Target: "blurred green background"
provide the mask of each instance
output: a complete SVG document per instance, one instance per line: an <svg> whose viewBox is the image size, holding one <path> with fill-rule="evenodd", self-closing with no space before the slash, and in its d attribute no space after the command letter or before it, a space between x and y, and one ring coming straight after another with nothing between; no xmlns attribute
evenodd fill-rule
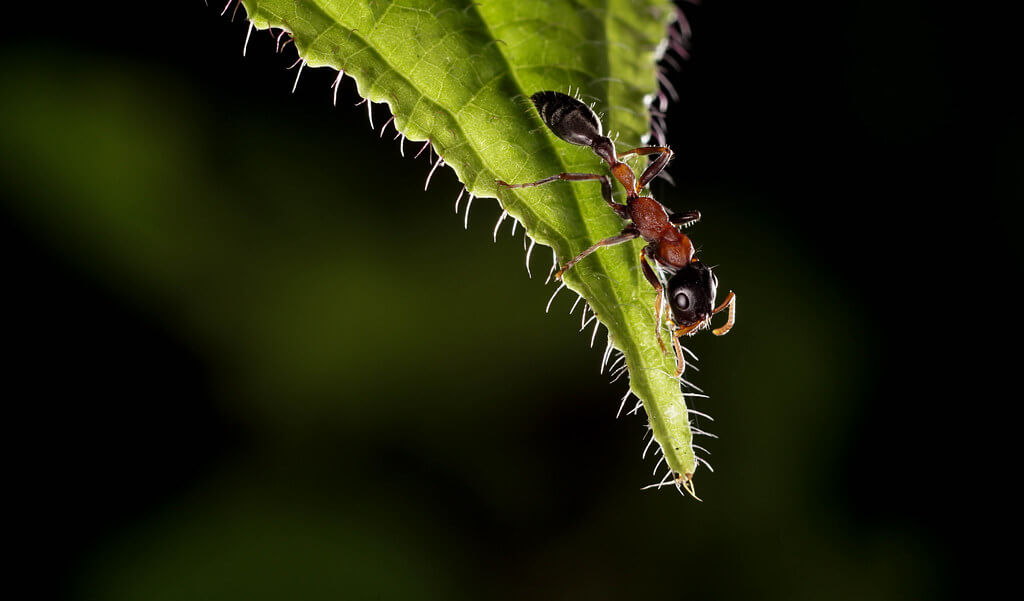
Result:
<svg viewBox="0 0 1024 601"><path fill-rule="evenodd" d="M245 26L196 1L173 6L137 3L126 16L109 7L8 35L0 47L0 190L6 255L9 428L18 504L16 541L40 597L75 599L868 599L953 598L964 590L948 520L955 510L943 488L965 466L950 412L959 404L941 325L952 317L915 294L948 286L934 257L945 252L946 201L988 211L994 229L1020 123L1011 121L1003 147L972 145L965 91L952 78L972 74L972 65L948 43L952 18L940 5L893 3L881 14L865 4L715 2L693 9L694 59L670 75L684 98L669 109L669 144L679 153L670 170L677 184L657 183L654 194L675 210L699 208L705 217L692 234L724 285L739 294L739 324L727 338L699 337L690 346L701 358L694 380L712 396L695 404L717 420L699 424L721 438L701 441L717 471L697 474L702 503L639 488L654 481L652 459L641 460L643 417L614 418L625 385L597 374L604 338L591 350L564 294L543 314L551 288L525 275L521 233L490 242L497 204L477 199L467 232L451 208L459 187L450 171L439 171L424 194L428 161L399 158L397 144L372 132L349 79L332 109L329 73L308 69L292 95L294 49L275 56L270 35L256 32L242 60ZM41 22L43 8L20 8L19 24ZM546 274L551 254L537 249L533 272Z"/></svg>

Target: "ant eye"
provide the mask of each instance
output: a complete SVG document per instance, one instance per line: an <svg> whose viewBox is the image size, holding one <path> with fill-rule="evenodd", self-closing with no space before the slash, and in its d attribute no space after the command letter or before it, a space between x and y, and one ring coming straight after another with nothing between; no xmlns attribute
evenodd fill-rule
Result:
<svg viewBox="0 0 1024 601"><path fill-rule="evenodd" d="M675 294L673 298L673 303L675 307L681 310L685 310L689 307L691 303L689 295L683 290L678 290Z"/></svg>

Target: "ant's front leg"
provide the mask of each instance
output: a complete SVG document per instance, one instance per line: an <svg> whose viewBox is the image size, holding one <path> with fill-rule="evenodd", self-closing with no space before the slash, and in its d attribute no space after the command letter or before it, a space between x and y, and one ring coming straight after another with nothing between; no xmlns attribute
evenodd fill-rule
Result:
<svg viewBox="0 0 1024 601"><path fill-rule="evenodd" d="M679 337L673 336L672 339L677 361L676 377L679 378L684 373L686 366L685 357L684 357Z"/></svg>
<svg viewBox="0 0 1024 601"><path fill-rule="evenodd" d="M555 181L588 181L599 180L601 183L602 196L606 203L616 212L618 216L624 220L630 219L627 207L615 202L612 195L612 186L610 178L606 175L577 173L560 173L535 182L519 184L509 184L501 180L497 180L496 183L499 187L506 187L511 189L540 186Z"/></svg>
<svg viewBox="0 0 1024 601"><path fill-rule="evenodd" d="M656 291L655 312L655 329L658 342L662 352L667 352L661 336L662 325L663 293L663 287L658 277L648 263L647 259L650 255L649 247L645 247L641 252L640 261L644 275L648 281Z"/></svg>
<svg viewBox="0 0 1024 601"><path fill-rule="evenodd" d="M639 147L618 155L619 160L631 156L644 156L658 153L662 154L656 160L647 167L639 179L637 188L644 189L664 168L673 157L673 153L669 147L651 146L653 147Z"/></svg>

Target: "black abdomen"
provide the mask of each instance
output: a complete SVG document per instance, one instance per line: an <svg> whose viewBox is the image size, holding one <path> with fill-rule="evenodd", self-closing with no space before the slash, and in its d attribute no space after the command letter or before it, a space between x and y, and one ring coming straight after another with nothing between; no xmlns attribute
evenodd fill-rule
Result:
<svg viewBox="0 0 1024 601"><path fill-rule="evenodd" d="M592 109L582 102L571 96L553 91L544 91L533 94L531 98L545 124L560 138L565 141L576 145L592 147L602 135L602 127L599 119Z"/></svg>

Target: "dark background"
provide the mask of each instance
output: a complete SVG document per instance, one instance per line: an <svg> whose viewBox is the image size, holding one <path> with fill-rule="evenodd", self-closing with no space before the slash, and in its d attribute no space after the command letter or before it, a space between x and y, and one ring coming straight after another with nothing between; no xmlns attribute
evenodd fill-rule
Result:
<svg viewBox="0 0 1024 601"><path fill-rule="evenodd" d="M702 503L639 488L653 481L651 458L641 461L643 418L613 419L624 386L596 373L602 349L589 349L565 296L544 316L549 289L525 276L520 238L490 243L496 204L478 199L467 232L450 208L459 187L450 171L438 172L424 194L427 160L400 159L397 144L371 132L350 80L332 109L328 73L309 69L292 95L294 49L277 56L267 33L254 33L245 60L240 55L246 26L197 1L104 7L13 9L0 50L0 189L5 270L6 394L12 546L21 558L15 567L42 597L116 599L536 598L863 599L954 598L985 585L967 574L972 535L1012 477L983 478L981 466L997 463L995 416L1016 398L996 383L1008 357L976 333L1002 335L1014 318L1007 285L1020 271L995 265L1021 256L1010 230L1020 212L1020 122L1011 95L1013 72L998 73L1010 39L1000 18L928 2L711 2L687 9L694 27L693 59L670 76L683 97L668 112L675 188L659 182L654 194L674 209L700 208L705 218L692 233L727 287L739 293L739 323L727 338L696 338L700 385L713 396L696 407L717 417L708 446L717 472L698 474ZM380 227L398 230L411 253L382 244ZM536 252L534 270L546 272L547 252Z"/></svg>

